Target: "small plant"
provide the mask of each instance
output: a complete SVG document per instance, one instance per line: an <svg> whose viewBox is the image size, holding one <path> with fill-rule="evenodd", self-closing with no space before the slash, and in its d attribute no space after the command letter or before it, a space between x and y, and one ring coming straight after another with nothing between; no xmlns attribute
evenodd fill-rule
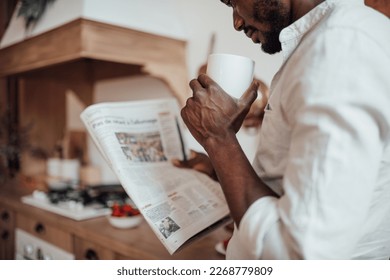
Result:
<svg viewBox="0 0 390 280"><path fill-rule="evenodd" d="M56 0L21 0L21 4L20 8L18 12L18 16L23 16L25 19L25 25L26 29L28 29L30 25L35 23L38 21L45 11L48 4L50 4Z"/></svg>
<svg viewBox="0 0 390 280"><path fill-rule="evenodd" d="M2 181L8 177L13 177L19 168L19 163L21 152L29 148L28 133L30 129L30 126L25 127L21 128L11 122L9 115L6 113L0 115L0 181Z"/></svg>

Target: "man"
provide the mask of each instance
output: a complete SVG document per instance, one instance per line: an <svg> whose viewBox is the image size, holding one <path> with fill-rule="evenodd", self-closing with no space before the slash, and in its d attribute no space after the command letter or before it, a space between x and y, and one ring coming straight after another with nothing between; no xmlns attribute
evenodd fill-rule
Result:
<svg viewBox="0 0 390 280"><path fill-rule="evenodd" d="M387 17L365 6L363 1L243 0L223 0L233 11L234 28L245 33L253 42L261 44L262 50L270 54L283 51L284 63L273 79L262 125L258 151L252 167L243 152L235 136L256 97L257 85L255 81L239 100L229 97L208 75L201 75L189 83L193 94L182 110L182 117L192 134L205 149L209 156L199 155L182 165L195 168L217 177L225 194L236 228L227 250L227 258L254 259L389 259L390 253L390 23Z"/></svg>

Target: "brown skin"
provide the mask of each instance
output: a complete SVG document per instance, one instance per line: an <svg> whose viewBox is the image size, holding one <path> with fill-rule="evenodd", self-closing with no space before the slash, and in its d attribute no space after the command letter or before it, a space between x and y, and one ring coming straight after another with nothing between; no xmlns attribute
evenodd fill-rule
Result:
<svg viewBox="0 0 390 280"><path fill-rule="evenodd" d="M234 221L238 224L244 214L250 205L260 197L268 195L276 196L258 177L237 141L236 134L257 95L257 90L258 86L257 82L253 82L251 86L238 101L228 95L210 78L206 75L200 75L198 78L191 81L190 86L193 91L193 97L187 100L187 104L182 110L182 117L190 131L197 141L204 147L208 154L210 161L207 166L213 166L222 187ZM199 163L194 157L192 160L197 161L198 165L195 169L199 170Z"/></svg>
<svg viewBox="0 0 390 280"><path fill-rule="evenodd" d="M172 162L175 166L183 168L190 168L196 170L205 174L217 181L218 179L214 169L208 156L202 153L194 152L196 151L191 151L191 154L189 158L185 161L181 161L177 159L173 159Z"/></svg>
<svg viewBox="0 0 390 280"><path fill-rule="evenodd" d="M259 178L245 155L236 137L236 133L239 129L257 96L258 84L255 80L240 99L234 99L225 92L207 75L201 74L198 78L191 81L190 86L193 92L193 96L187 100L186 106L182 110L181 114L184 121L193 136L204 148L208 154L210 161L203 161L213 167L223 190L233 219L238 226L244 214L253 202L264 196L277 196L274 192ZM310 11L322 1L308 1L291 0L275 1L281 3L282 7L261 3L264 0L226 0L227 4L233 8L233 19L235 30L242 31L256 43L261 42L263 50L272 53L280 51L280 45L276 44L280 30ZM278 22L270 22L266 12L272 9L275 12L282 11ZM259 2L256 7L255 2Z"/></svg>
<svg viewBox="0 0 390 280"><path fill-rule="evenodd" d="M245 118L243 123L243 127L248 128L257 128L261 127L262 122L264 115L264 111L265 107L268 102L269 94L269 90L267 85L262 81L258 79L256 79L256 80L259 85L258 90L258 94L262 95L261 96L261 99L256 99L252 104L248 113Z"/></svg>
<svg viewBox="0 0 390 280"><path fill-rule="evenodd" d="M382 13L388 17L390 17L390 0L365 0L365 3L366 5L371 7Z"/></svg>
<svg viewBox="0 0 390 280"><path fill-rule="evenodd" d="M255 127L253 128L257 128L260 127L263 119L265 107L268 101L269 95L269 89L267 85L261 80L255 78L259 86L258 87L258 92L261 96L261 99L256 99L253 103L248 113L245 118L243 123L243 127L250 128ZM199 69L198 72L198 76L201 74L206 74L207 66L207 64L203 64Z"/></svg>

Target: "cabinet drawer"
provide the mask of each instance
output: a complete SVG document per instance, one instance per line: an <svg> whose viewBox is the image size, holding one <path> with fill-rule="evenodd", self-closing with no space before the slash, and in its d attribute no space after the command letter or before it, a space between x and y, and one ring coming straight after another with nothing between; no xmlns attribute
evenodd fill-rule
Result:
<svg viewBox="0 0 390 280"><path fill-rule="evenodd" d="M71 234L55 227L51 225L32 218L27 217L18 213L16 219L16 227L21 229L47 242L57 246L65 250L65 251L72 252L73 247L72 244L72 238Z"/></svg>
<svg viewBox="0 0 390 280"><path fill-rule="evenodd" d="M0 207L0 258L1 260L8 259L6 260L14 259L14 231L15 217L14 212L8 209L1 206Z"/></svg>
<svg viewBox="0 0 390 280"><path fill-rule="evenodd" d="M75 237L74 244L74 253L76 257L76 259L87 260L111 260L115 259L115 253L109 249L105 248L100 245L83 239L78 237Z"/></svg>

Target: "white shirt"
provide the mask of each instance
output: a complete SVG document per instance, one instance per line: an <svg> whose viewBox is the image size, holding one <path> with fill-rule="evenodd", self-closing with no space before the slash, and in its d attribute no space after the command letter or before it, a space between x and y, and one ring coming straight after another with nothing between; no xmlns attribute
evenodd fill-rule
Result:
<svg viewBox="0 0 390 280"><path fill-rule="evenodd" d="M254 163L255 171L269 187L279 194L281 198L263 197L252 204L241 220L239 229L236 228L227 250L227 259L388 259L390 254L390 21L386 17L356 1L325 1L280 33L284 58L284 63L271 84L271 95L262 126L259 145Z"/></svg>

